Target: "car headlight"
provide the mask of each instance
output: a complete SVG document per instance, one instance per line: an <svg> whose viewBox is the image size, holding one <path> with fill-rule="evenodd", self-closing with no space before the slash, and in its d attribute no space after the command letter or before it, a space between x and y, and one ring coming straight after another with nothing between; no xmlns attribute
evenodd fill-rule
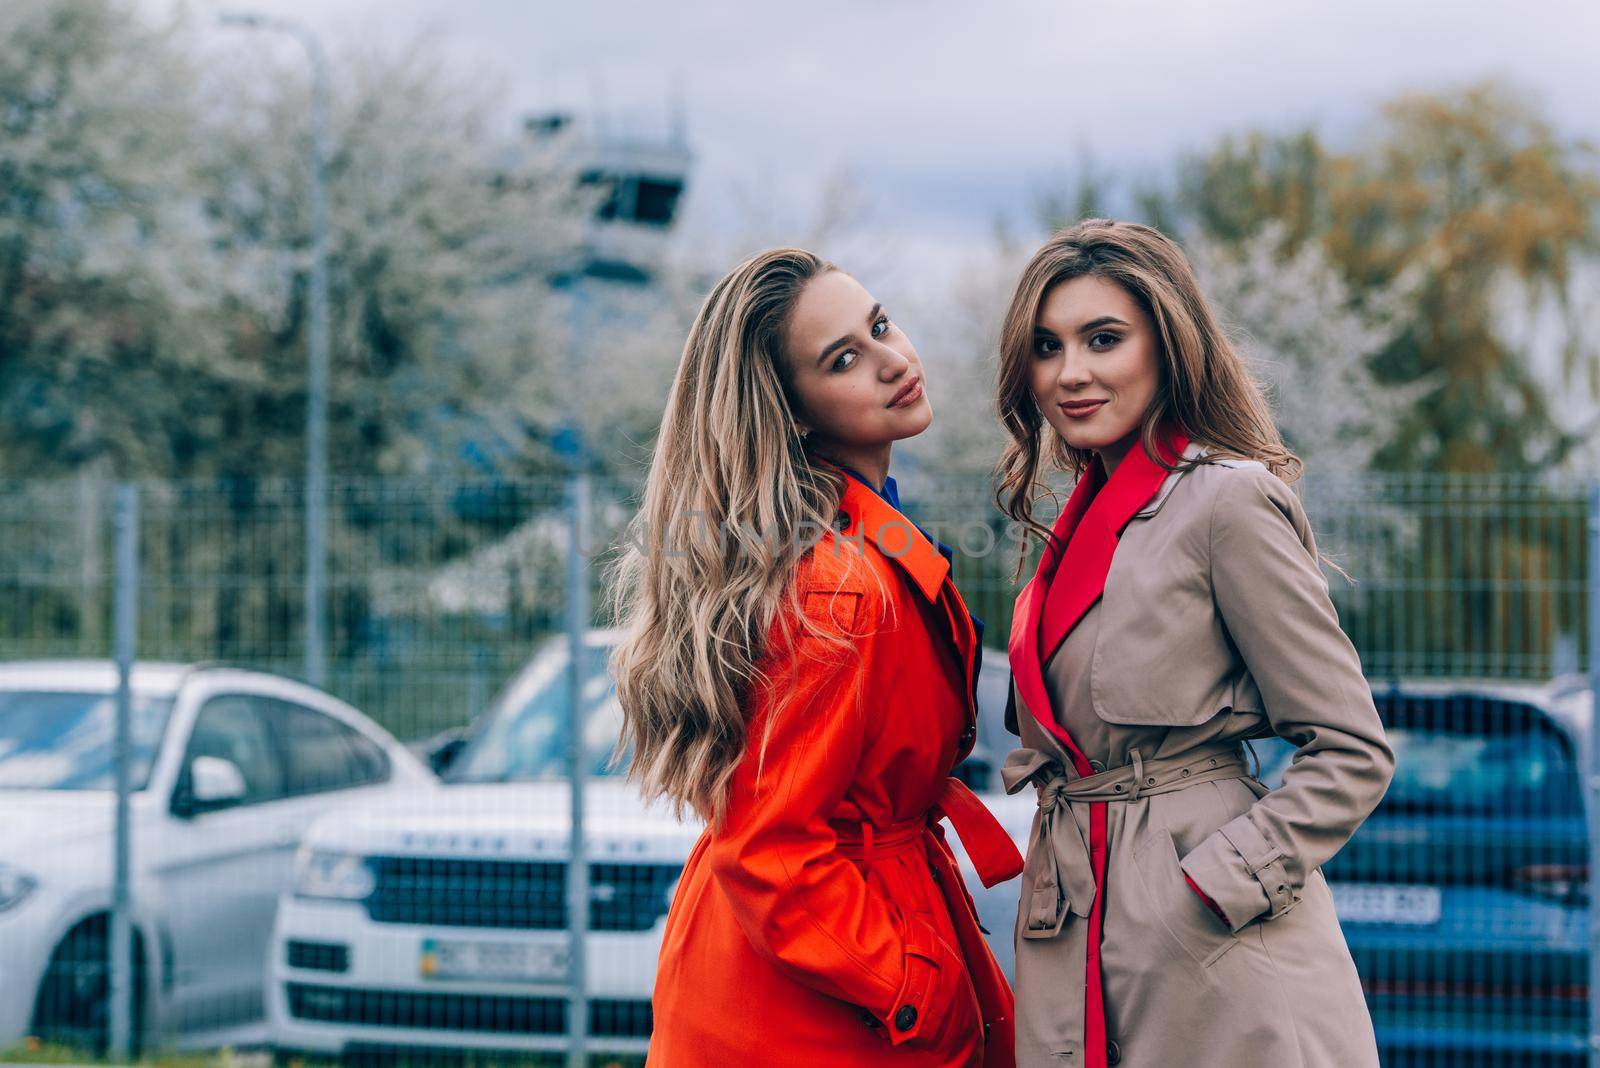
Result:
<svg viewBox="0 0 1600 1068"><path fill-rule="evenodd" d="M0 863L0 914L22 903L38 885L36 879L11 865Z"/></svg>
<svg viewBox="0 0 1600 1068"><path fill-rule="evenodd" d="M297 858L294 882L294 893L297 897L356 901L366 899L374 891L375 881L365 857L346 853L312 849L302 851Z"/></svg>

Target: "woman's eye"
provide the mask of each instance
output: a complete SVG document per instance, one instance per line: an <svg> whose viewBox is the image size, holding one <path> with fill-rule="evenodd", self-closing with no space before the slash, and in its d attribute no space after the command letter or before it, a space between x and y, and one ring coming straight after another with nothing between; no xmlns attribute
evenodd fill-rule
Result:
<svg viewBox="0 0 1600 1068"><path fill-rule="evenodd" d="M881 316L878 320L874 322L871 329L873 338L878 338L886 334L891 324L886 316Z"/></svg>
<svg viewBox="0 0 1600 1068"><path fill-rule="evenodd" d="M1051 356L1060 351L1060 344L1057 339L1040 337L1035 339L1034 346L1035 354L1041 356Z"/></svg>
<svg viewBox="0 0 1600 1068"><path fill-rule="evenodd" d="M1104 351L1115 345L1121 339L1117 334L1108 332L1098 332L1090 337L1089 342L1091 349L1095 351Z"/></svg>
<svg viewBox="0 0 1600 1068"><path fill-rule="evenodd" d="M838 355L830 366L830 370L835 371L841 371L846 370L854 364L857 354L854 350L845 350ZM841 361L845 360L846 357L851 357L849 363L841 365Z"/></svg>

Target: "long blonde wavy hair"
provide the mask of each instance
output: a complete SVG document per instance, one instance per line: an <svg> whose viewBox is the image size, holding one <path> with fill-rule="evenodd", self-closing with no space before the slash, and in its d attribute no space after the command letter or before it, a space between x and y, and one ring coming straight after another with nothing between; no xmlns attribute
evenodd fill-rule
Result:
<svg viewBox="0 0 1600 1068"><path fill-rule="evenodd" d="M1287 483L1299 479L1303 463L1284 445L1262 390L1220 324L1180 246L1159 231L1146 225L1097 218L1085 220L1053 235L1025 266L1002 325L996 408L1010 438L997 465L995 501L999 509L1047 542L1052 531L1032 517L1034 503L1049 492L1042 478L1044 438L1049 437L1050 462L1076 479L1083 475L1094 453L1071 447L1060 435L1051 433L1030 389L1030 374L1035 326L1041 305L1053 286L1090 274L1117 283L1139 303L1154 324L1159 342L1160 385L1140 424L1141 445L1154 462L1171 471L1196 466L1193 461L1167 465L1155 447L1157 429L1167 421L1208 447L1211 455L1259 460ZM1020 578L1028 554L1025 543L1012 580Z"/></svg>
<svg viewBox="0 0 1600 1068"><path fill-rule="evenodd" d="M775 623L782 643L803 631L848 654L855 646L850 636L822 629L802 611L795 575L808 551L835 522L846 476L834 465L809 454L796 426L784 348L785 330L798 297L810 280L836 268L808 251L783 247L750 257L719 281L701 306L688 335L664 413L642 500L610 577L615 615L625 634L610 660L625 721L617 752L633 750L628 773L648 797L666 797L680 816L686 808L715 823L725 814L727 785L748 747L748 697L767 680L760 664Z"/></svg>

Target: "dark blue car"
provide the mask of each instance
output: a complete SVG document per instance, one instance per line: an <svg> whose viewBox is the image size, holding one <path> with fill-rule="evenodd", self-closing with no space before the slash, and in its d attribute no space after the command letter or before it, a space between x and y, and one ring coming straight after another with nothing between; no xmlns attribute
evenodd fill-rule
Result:
<svg viewBox="0 0 1600 1068"><path fill-rule="evenodd" d="M1584 1065L1589 995L1587 937L1587 837L1582 786L1588 701L1578 687L1408 682L1375 686L1374 697L1397 756L1396 774L1384 801L1325 868L1345 935L1362 978L1386 1066ZM1275 787L1294 752L1290 743L1275 738L1252 743L1263 759L1263 780Z"/></svg>

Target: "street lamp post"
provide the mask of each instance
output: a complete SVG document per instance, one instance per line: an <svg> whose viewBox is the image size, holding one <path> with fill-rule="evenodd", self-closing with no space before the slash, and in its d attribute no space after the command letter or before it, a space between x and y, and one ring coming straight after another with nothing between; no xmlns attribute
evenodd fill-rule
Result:
<svg viewBox="0 0 1600 1068"><path fill-rule="evenodd" d="M307 680L318 687L326 684L326 649L327 427L330 331L328 284L329 212L327 190L328 159L331 153L329 67L326 54L316 36L307 27L290 19L244 12L222 14L220 20L223 25L287 33L301 44L309 57L312 77L311 111L312 147L310 194L313 244L309 300L307 442L307 466L305 496L306 530L306 563L304 589L304 673Z"/></svg>
<svg viewBox="0 0 1600 1068"><path fill-rule="evenodd" d="M587 636L590 625L589 574L583 547L586 543L590 496L579 394L571 398L555 446L566 467L568 530L566 557L566 623L569 660L567 686L569 720L566 753L570 816L567 882L569 977L567 1020L567 1068L585 1068L589 1030L586 940L590 925L590 879L585 837L586 815L586 685L591 654L587 650ZM567 347L568 384L581 382L582 360L578 347L586 307L581 282L569 288L568 320L572 335Z"/></svg>

